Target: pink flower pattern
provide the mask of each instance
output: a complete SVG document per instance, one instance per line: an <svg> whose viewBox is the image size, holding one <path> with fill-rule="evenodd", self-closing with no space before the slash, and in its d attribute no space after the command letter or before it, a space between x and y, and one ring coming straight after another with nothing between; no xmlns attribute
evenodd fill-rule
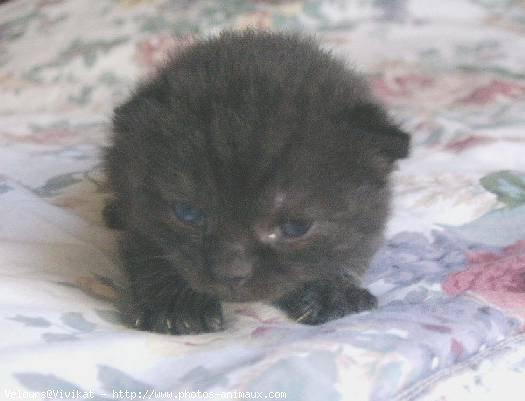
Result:
<svg viewBox="0 0 525 401"><path fill-rule="evenodd" d="M480 252L469 255L468 267L464 270L450 274L442 286L445 292L451 295L460 295L468 291L480 297L487 302L525 320L525 239L511 246L504 248L501 253L485 252Z"/></svg>
<svg viewBox="0 0 525 401"><path fill-rule="evenodd" d="M514 99L525 93L525 86L520 84L501 80L493 80L486 85L475 89L468 95L461 99L460 102L465 104L484 105L494 102L501 97L503 98Z"/></svg>

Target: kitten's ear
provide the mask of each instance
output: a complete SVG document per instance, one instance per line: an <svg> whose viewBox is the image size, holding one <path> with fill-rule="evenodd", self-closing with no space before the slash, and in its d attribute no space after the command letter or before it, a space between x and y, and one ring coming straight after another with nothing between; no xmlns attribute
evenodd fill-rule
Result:
<svg viewBox="0 0 525 401"><path fill-rule="evenodd" d="M364 141L369 143L378 148L381 153L391 162L408 156L409 152L410 136L391 121L385 111L378 105L370 103L362 103L353 106L344 111L340 116L351 130L355 134L359 135Z"/></svg>

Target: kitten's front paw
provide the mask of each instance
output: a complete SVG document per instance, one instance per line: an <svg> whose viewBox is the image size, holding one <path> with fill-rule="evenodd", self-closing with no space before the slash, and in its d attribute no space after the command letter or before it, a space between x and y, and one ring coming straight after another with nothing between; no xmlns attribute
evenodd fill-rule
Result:
<svg viewBox="0 0 525 401"><path fill-rule="evenodd" d="M377 299L367 290L351 285L344 287L338 287L331 283L321 281L307 284L303 287L288 294L277 302L277 306L287 312L289 317L300 323L315 325L339 318L351 313L357 313L377 307Z"/></svg>
<svg viewBox="0 0 525 401"><path fill-rule="evenodd" d="M182 335L217 332L223 330L223 320L222 307L219 301L211 297L188 290L180 297L176 298L174 302L165 304L154 308L149 305L143 306L135 315L134 326L140 330Z"/></svg>

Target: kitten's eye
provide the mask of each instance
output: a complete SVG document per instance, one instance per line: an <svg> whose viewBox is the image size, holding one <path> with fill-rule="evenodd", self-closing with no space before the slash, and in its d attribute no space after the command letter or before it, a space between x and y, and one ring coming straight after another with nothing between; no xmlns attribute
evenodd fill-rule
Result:
<svg viewBox="0 0 525 401"><path fill-rule="evenodd" d="M311 223L303 221L297 220L289 220L280 225L280 229L284 237L289 238L297 238L302 236L306 234L311 227Z"/></svg>
<svg viewBox="0 0 525 401"><path fill-rule="evenodd" d="M194 208L190 205L186 203L180 203L175 206L175 214L179 220L187 224L197 225L201 223L205 220L206 216L204 212L198 209Z"/></svg>

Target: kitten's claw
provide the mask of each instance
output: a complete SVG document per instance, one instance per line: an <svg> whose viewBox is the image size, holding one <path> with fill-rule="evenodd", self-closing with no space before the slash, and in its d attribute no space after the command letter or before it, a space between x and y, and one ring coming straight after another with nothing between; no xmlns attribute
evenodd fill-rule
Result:
<svg viewBox="0 0 525 401"><path fill-rule="evenodd" d="M170 304L155 308L152 307L144 308L135 321L135 327L140 330L183 335L205 333L221 331L223 328L223 322L222 307L218 300L205 295L195 293L191 291L186 293L183 298L176 298L176 301Z"/></svg>
<svg viewBox="0 0 525 401"><path fill-rule="evenodd" d="M305 320L312 314L312 310L310 309L309 309L302 315L298 318L296 320L297 323L301 323Z"/></svg>
<svg viewBox="0 0 525 401"><path fill-rule="evenodd" d="M224 322L222 312L222 308L219 302L208 302L205 311L203 315L203 320L204 324L209 331L213 332L222 331L224 328Z"/></svg>
<svg viewBox="0 0 525 401"><path fill-rule="evenodd" d="M215 317L211 317L206 319L206 327L212 332L220 331L223 330L223 320Z"/></svg>
<svg viewBox="0 0 525 401"><path fill-rule="evenodd" d="M291 318L300 323L315 325L339 318L351 313L356 313L368 310L377 307L377 298L366 290L352 285L342 287L322 281L307 284L303 287L287 295L277 302L277 306L286 311Z"/></svg>

